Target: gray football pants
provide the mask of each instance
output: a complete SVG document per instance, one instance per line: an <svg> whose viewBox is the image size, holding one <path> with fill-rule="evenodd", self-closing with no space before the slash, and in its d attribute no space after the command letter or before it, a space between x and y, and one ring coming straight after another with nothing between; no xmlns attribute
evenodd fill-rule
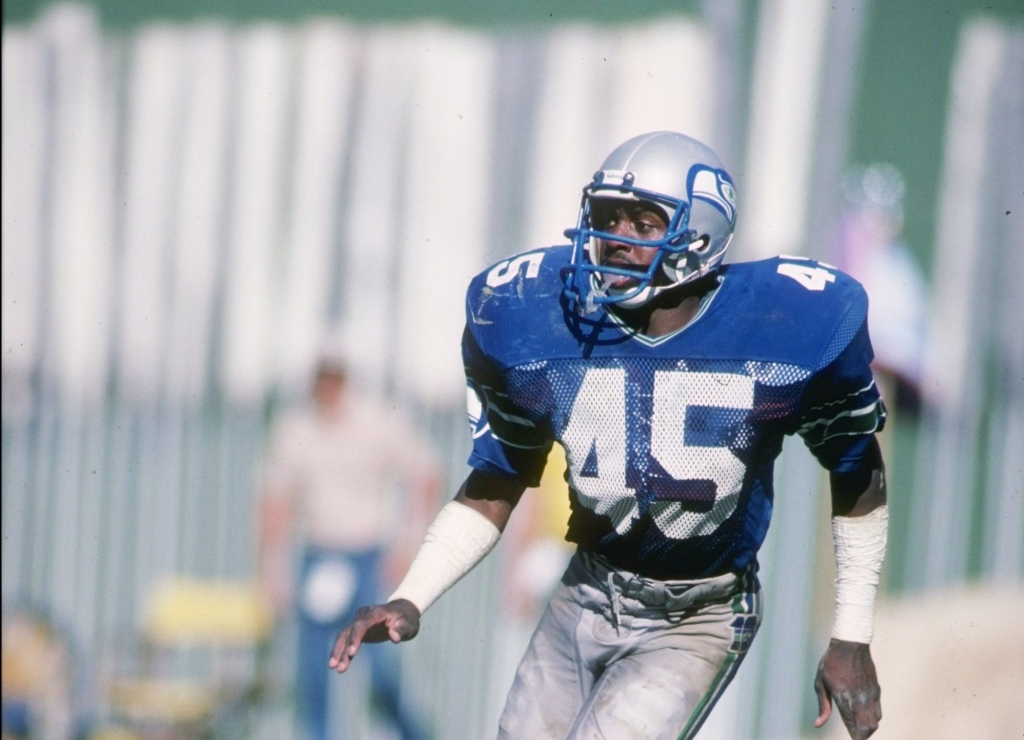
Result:
<svg viewBox="0 0 1024 740"><path fill-rule="evenodd" d="M606 562L585 553L577 553L553 596L519 666L499 724L498 740L683 740L693 737L734 675L752 641L760 620L760 587L753 569L739 576L732 574L699 581L658 582L613 569Z"/></svg>

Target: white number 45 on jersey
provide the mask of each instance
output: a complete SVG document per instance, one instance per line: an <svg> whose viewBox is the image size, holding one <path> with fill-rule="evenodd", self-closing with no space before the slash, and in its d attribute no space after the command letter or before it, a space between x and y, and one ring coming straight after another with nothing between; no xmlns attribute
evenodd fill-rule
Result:
<svg viewBox="0 0 1024 740"><path fill-rule="evenodd" d="M784 262L777 267L777 273L791 278L808 290L817 291L823 291L827 284L836 281L835 273L816 265L820 264L804 258L783 256L784 259L800 260L804 263Z"/></svg>

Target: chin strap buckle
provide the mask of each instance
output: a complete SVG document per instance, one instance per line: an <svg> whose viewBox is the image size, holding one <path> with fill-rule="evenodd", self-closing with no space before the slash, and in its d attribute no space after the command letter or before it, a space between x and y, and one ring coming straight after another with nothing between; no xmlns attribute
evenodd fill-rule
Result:
<svg viewBox="0 0 1024 740"><path fill-rule="evenodd" d="M607 288L602 285L595 285L601 282L598 278L591 281L591 287L587 292L584 304L584 311L587 313L593 313L597 311L597 298L603 298L607 296Z"/></svg>

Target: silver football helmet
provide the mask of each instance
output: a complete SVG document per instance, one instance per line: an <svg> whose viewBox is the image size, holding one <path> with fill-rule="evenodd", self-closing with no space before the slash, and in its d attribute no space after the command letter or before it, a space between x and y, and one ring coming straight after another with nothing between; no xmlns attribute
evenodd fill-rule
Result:
<svg viewBox="0 0 1024 740"><path fill-rule="evenodd" d="M564 232L574 243L572 259L565 275L565 291L570 298L592 312L598 304L615 304L627 308L639 307L662 292L707 275L719 265L732 237L736 215L736 194L732 179L715 153L705 145L685 135L673 132L654 132L632 138L619 146L609 155L584 190L577 227ZM598 230L591 221L593 202L602 198L650 202L662 207L669 219L665 237L652 241L626 238ZM598 240L609 240L646 247L657 247L659 252L645 271L600 265ZM638 283L625 288L612 287L610 276L632 276ZM655 285L654 281L659 271L668 278L667 284Z"/></svg>

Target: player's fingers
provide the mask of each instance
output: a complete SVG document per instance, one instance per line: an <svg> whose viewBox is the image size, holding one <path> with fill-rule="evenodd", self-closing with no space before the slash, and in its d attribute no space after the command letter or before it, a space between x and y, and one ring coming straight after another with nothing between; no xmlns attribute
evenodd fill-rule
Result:
<svg viewBox="0 0 1024 740"><path fill-rule="evenodd" d="M336 669L343 673L349 661L346 649L349 643L349 637L353 628L351 625L341 632L335 640L328 663L328 667L332 669Z"/></svg>
<svg viewBox="0 0 1024 740"><path fill-rule="evenodd" d="M858 723L857 717L858 713L858 709L855 698L846 690L832 691L832 698L835 704L835 708L839 711L841 718L851 734L855 733Z"/></svg>
<svg viewBox="0 0 1024 740"><path fill-rule="evenodd" d="M873 724L856 722L851 725L847 725L848 730L852 740L866 740L874 733L877 728L877 724Z"/></svg>
<svg viewBox="0 0 1024 740"><path fill-rule="evenodd" d="M350 658L355 656L364 640L367 631L382 620L378 619L374 620L369 613L363 614L361 609L350 628L350 633L348 637L348 643L345 648L345 655Z"/></svg>
<svg viewBox="0 0 1024 740"><path fill-rule="evenodd" d="M400 614L395 613L389 616L386 624L388 631L388 637L392 642L397 643L407 639L410 639L413 633L413 627L405 617Z"/></svg>
<svg viewBox="0 0 1024 740"><path fill-rule="evenodd" d="M388 640L394 643L398 643L402 641L404 634L403 626L404 620L399 616L393 615L386 622Z"/></svg>
<svg viewBox="0 0 1024 740"><path fill-rule="evenodd" d="M814 683L814 688L817 695L819 707L819 714L814 723L814 727L820 727L824 725L830 717L832 708L831 696L820 673Z"/></svg>
<svg viewBox="0 0 1024 740"><path fill-rule="evenodd" d="M380 620L373 621L373 614L370 609L364 608L359 610L355 621L337 638L332 655L332 659L337 653L337 661L329 661L329 665L341 673L345 672L349 666L353 657L357 654L367 630Z"/></svg>
<svg viewBox="0 0 1024 740"><path fill-rule="evenodd" d="M866 740L877 730L881 716L880 706L876 696L871 696L864 691L853 699L850 713L851 717L847 724L852 740ZM847 718L844 713L844 720Z"/></svg>
<svg viewBox="0 0 1024 740"><path fill-rule="evenodd" d="M858 723L855 727L850 728L850 732L852 740L866 740L875 733L878 727L877 723L866 723L862 724Z"/></svg>

